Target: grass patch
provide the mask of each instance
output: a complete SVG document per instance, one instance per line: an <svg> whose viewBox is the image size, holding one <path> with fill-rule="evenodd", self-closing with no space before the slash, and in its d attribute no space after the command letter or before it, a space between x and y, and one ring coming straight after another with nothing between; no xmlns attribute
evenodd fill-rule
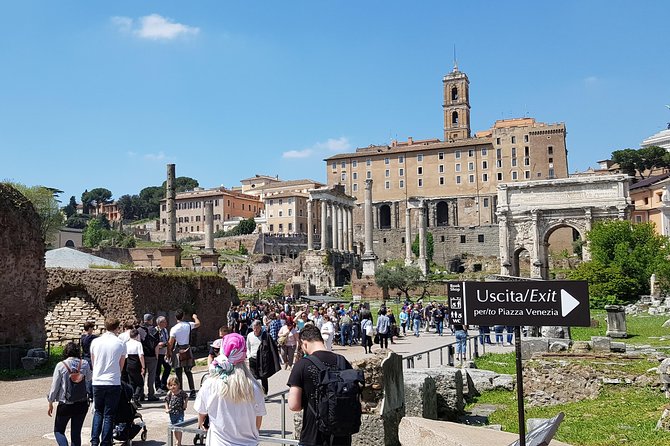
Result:
<svg viewBox="0 0 670 446"><path fill-rule="evenodd" d="M666 315L627 315L626 320L628 338L621 340L627 343L641 345L650 345L656 347L668 347L668 341L660 338L663 337L670 337L670 328L662 328L663 323L670 318ZM571 333L573 340L580 340L589 341L592 336L605 336L607 329L606 312L602 310L591 310L591 318L599 321L599 327L571 327Z"/></svg>
<svg viewBox="0 0 670 446"><path fill-rule="evenodd" d="M515 355L514 351L509 353L499 354L489 353L485 354L475 359L475 364L478 369L494 371L494 372L498 373L515 375L516 371Z"/></svg>
<svg viewBox="0 0 670 446"><path fill-rule="evenodd" d="M608 446L624 444L628 446L656 446L670 444L670 432L655 430L655 425L667 401L660 391L649 388L627 386L604 388L597 399L570 403L548 407L540 407L526 408L526 418L551 418L561 411L566 414L555 438L576 446ZM501 424L505 431L518 433L518 416L516 408L516 396L515 392L499 391L488 392L477 398L476 403L497 405L499 409L490 416L491 424Z"/></svg>

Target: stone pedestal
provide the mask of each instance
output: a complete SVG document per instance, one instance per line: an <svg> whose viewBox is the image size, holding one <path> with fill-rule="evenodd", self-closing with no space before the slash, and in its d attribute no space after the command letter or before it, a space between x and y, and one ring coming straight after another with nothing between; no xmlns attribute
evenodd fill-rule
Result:
<svg viewBox="0 0 670 446"><path fill-rule="evenodd" d="M362 263L362 276L370 276L374 277L376 273L376 266L377 256L373 253L371 254L365 254L361 257Z"/></svg>
<svg viewBox="0 0 670 446"><path fill-rule="evenodd" d="M160 266L163 268L173 268L181 266L181 248L174 246L167 246L159 248L161 259Z"/></svg>
<svg viewBox="0 0 670 446"><path fill-rule="evenodd" d="M606 335L612 338L627 338L627 333L626 320L625 307L620 305L608 305L604 307L607 312L607 328Z"/></svg>
<svg viewBox="0 0 670 446"><path fill-rule="evenodd" d="M198 257L200 257L200 266L205 267L218 267L218 260L220 256L219 254L213 253L211 254L202 254Z"/></svg>

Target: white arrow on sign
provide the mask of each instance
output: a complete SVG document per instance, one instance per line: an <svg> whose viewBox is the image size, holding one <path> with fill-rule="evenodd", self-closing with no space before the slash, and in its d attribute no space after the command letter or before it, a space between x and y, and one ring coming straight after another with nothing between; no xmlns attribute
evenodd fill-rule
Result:
<svg viewBox="0 0 670 446"><path fill-rule="evenodd" d="M562 317L564 317L576 308L581 303L566 291L562 289L561 292L561 301Z"/></svg>

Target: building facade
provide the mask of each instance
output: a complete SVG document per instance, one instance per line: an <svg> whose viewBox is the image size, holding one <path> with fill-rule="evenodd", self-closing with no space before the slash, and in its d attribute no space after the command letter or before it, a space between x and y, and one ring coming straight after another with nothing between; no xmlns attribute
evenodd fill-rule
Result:
<svg viewBox="0 0 670 446"><path fill-rule="evenodd" d="M214 231L226 229L237 224L239 220L258 217L262 214L263 204L259 197L234 191L221 187L212 189L197 188L193 191L181 192L176 194L175 204L177 221L176 226L176 231L182 237L186 234L203 235L204 231L205 201L213 201L213 219ZM161 202L160 215L161 231L165 233L167 222L166 201L164 198Z"/></svg>
<svg viewBox="0 0 670 446"><path fill-rule="evenodd" d="M470 123L469 82L467 76L456 68L443 78L444 98L443 97L444 139L394 141L386 146L372 146L358 149L352 153L337 154L326 159L327 179L328 186L343 184L346 193L357 198L357 208L354 214L354 224L358 241L362 235L363 213L363 185L366 179L373 179L374 226L376 230L397 230L405 227L408 200L413 197L426 198L428 226L434 228L459 228L440 235L440 241L461 240L475 237L478 241L495 231L488 231L484 234L463 234L464 229L496 225L497 185L505 183L568 177L566 131L564 123L546 124L531 118L511 119L496 121L492 128L478 133L471 137ZM388 234L376 234L376 239L405 240L401 233L395 239ZM416 226L417 216L409 219L411 226Z"/></svg>

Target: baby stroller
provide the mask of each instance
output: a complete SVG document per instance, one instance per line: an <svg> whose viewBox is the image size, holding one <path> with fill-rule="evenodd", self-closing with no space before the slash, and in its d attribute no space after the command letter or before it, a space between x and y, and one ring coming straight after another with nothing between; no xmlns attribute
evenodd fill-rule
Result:
<svg viewBox="0 0 670 446"><path fill-rule="evenodd" d="M126 383L122 382L121 387L121 394L114 419L113 439L115 444L120 444L130 446L132 445L132 440L141 430L140 441L146 441L147 437L147 429L141 415L138 411L133 400L133 390L131 386ZM139 420L137 423L135 420Z"/></svg>

